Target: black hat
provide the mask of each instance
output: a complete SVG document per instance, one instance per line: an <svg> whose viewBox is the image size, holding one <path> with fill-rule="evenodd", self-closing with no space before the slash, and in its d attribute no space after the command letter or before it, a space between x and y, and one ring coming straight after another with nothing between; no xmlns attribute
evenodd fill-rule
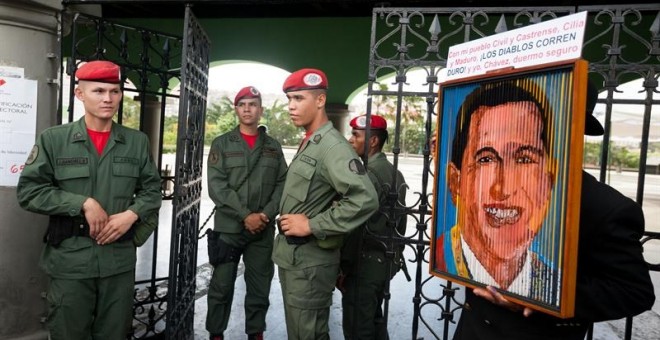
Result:
<svg viewBox="0 0 660 340"><path fill-rule="evenodd" d="M593 112L598 98L598 90L590 79L587 86L586 112L585 125L585 135L599 136L604 134L604 129L600 122L593 116Z"/></svg>

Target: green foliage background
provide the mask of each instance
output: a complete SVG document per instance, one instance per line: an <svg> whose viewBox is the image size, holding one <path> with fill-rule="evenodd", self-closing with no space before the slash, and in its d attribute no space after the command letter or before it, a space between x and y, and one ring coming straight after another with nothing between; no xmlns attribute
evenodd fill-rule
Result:
<svg viewBox="0 0 660 340"><path fill-rule="evenodd" d="M633 169L639 169L640 155L632 150L626 147L618 145L614 142L610 142L610 148L608 154L608 167L614 167L619 170L624 168ZM601 154L602 142L586 142L584 145L584 164L588 166L601 166ZM649 147L649 153L652 152L651 147Z"/></svg>
<svg viewBox="0 0 660 340"><path fill-rule="evenodd" d="M425 140L424 125L425 109L426 105L422 97L404 97L402 104L402 119L400 139L401 152L409 154L421 154ZM287 103L277 100L273 103L264 107L264 113L260 123L268 128L268 134L285 146L297 146L302 136L302 130L294 126L291 122L288 115ZM207 106L205 133L205 145L210 145L214 138L233 129L238 123L234 110L233 101L225 95L219 102L212 102ZM384 116L389 122L390 141L385 145L385 152L391 152L394 142L394 124L396 117L396 97L388 96L377 96L373 102L373 112ZM166 116L164 124L163 152L171 152L175 150L178 121L177 116ZM137 112L137 103L131 103L131 99L125 99L124 108L124 120L127 124L127 111ZM386 91L387 85L380 84L381 89Z"/></svg>
<svg viewBox="0 0 660 340"><path fill-rule="evenodd" d="M401 152L408 154L421 154L425 142L424 123L426 105L423 99L418 97L404 97L402 104L402 116L400 142ZM302 136L301 129L295 127L291 122L288 116L287 104L276 101L272 104L264 108L264 113L260 123L267 126L269 135L276 139L284 146L296 146ZM233 101L225 96L219 102L210 104L207 108L205 139L205 145L210 145L213 139L220 135L233 129L238 123L234 110ZM396 117L396 97L386 96L375 96L372 105L372 113L384 116L388 121L390 138L384 148L384 152L391 152L394 144L394 124ZM624 169L639 169L640 154L633 149L610 142L608 165L619 170ZM176 148L176 139L178 124L178 116L166 116L164 124L163 153L174 152ZM139 129L139 103L126 96L123 101L122 124L134 128ZM600 162L602 142L586 142L584 146L584 165L589 166L600 166ZM660 153L660 142L650 142L649 147L649 155L654 155ZM387 85L380 85L382 90L387 90Z"/></svg>
<svg viewBox="0 0 660 340"><path fill-rule="evenodd" d="M400 140L399 144L402 153L409 154L421 154L426 140L424 125L424 120L426 116L426 104L423 98L419 97L402 97L401 110ZM388 122L388 129L389 139L382 150L391 153L394 145L395 128L394 124L396 120L397 108L396 96L378 95L373 97L372 106L372 114L377 114L383 116ZM385 84L378 84L380 91L387 91L389 87ZM365 114L364 111L359 114Z"/></svg>
<svg viewBox="0 0 660 340"><path fill-rule="evenodd" d="M287 107L286 103L281 103L277 100L271 105L264 108L264 112L260 124L265 125L268 129L268 134L283 145L288 146L296 145L300 139L300 129L295 127L289 119ZM222 98L220 103L212 103L207 109L207 118L205 138L205 145L210 145L213 140L218 136L227 132L235 128L238 123L235 112L232 100L226 96Z"/></svg>

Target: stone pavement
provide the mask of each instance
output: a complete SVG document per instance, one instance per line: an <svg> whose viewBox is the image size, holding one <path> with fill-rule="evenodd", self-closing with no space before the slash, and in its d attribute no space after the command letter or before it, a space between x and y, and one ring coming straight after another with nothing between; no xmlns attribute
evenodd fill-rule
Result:
<svg viewBox="0 0 660 340"><path fill-rule="evenodd" d="M410 283L406 282L402 275L397 274L392 285L392 299L389 306L389 331L390 339L412 339L412 299L400 298L400 295L405 295L413 289ZM267 318L268 329L265 333L265 339L286 339L286 331L280 286L276 270L274 279L272 284L270 298L271 304ZM236 283L234 302L232 308L232 315L225 335L227 340L246 339L244 328L244 309L243 301L245 294L245 283L242 277L242 267L239 267L239 277ZM198 298L195 305L195 339L208 339L208 333L205 329L206 307L206 291L211 273L211 266L207 263L198 268ZM633 324L633 334L632 339L645 340L660 339L660 304L656 302L653 310L644 313L636 317ZM623 339L625 327L625 319L599 323L594 326L594 340L612 340ZM330 317L330 339L343 339L341 327L341 296L339 292L335 291ZM434 319L438 317L431 317L426 320L436 327L432 331L421 325L416 339L442 339L443 328L441 324ZM656 296L660 296L660 273L653 273L656 292ZM449 339L453 333L455 325L451 324L449 331ZM463 298L462 291L456 296L460 302ZM441 281L435 278L431 281Z"/></svg>
<svg viewBox="0 0 660 340"><path fill-rule="evenodd" d="M404 276L400 273L392 280L391 287L392 297L389 304L388 327L391 339L412 339L414 283L406 281ZM198 262L197 299L195 305L195 339L208 339L208 334L205 329L206 307L206 293L212 270L208 263L206 238L202 238L199 243ZM286 339L286 331L279 279L275 269L275 276L272 283L270 296L271 304L267 318L268 329L265 334L266 339ZM239 267L239 274L236 286L231 318L226 333L226 340L245 339L243 301L245 294L245 284L242 274L242 267ZM660 339L660 303L656 302L653 309L636 317L633 324L633 339L645 340ZM435 305L426 305L420 310L423 321L418 324L417 339L442 339L445 325L438 320L441 310ZM644 207L648 230L659 231L655 217L660 216L657 197L660 186L655 187L656 182L660 182L660 176L647 176L646 195L654 200L645 200ZM608 340L623 339L625 320L617 320L595 324L594 340ZM445 281L428 275L428 268L421 268L423 292L427 299L440 299ZM330 317L330 339L343 339L341 324L341 294L336 290ZM408 184L418 182L422 175L417 173L421 167L421 160L411 158L400 158L399 168L406 174ZM167 276L168 265L169 241L165 229L159 238L157 273ZM650 263L660 263L660 246L655 242L645 247L645 255ZM213 208L204 184L201 207L201 221L204 221ZM171 221L171 202L166 201L161 209L160 226L170 225ZM660 299L660 272L651 272L657 296ZM461 287L455 296L457 301L463 301L463 292ZM448 327L449 339L452 335L456 324L450 323ZM414 275L415 269L409 264L409 272ZM139 260L150 261L148 257L142 257L138 255ZM629 188L616 187L623 192ZM406 258L411 259L413 254L406 254ZM420 189L411 187L411 193ZM457 310L456 321L459 315Z"/></svg>

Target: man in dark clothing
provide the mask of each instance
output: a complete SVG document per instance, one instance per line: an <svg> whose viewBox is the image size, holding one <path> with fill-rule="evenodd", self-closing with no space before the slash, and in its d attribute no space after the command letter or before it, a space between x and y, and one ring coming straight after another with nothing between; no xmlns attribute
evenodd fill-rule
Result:
<svg viewBox="0 0 660 340"><path fill-rule="evenodd" d="M643 258L640 240L644 231L644 217L640 206L614 189L598 181L592 176L583 171L582 184L575 309L574 318L561 319L540 313L534 313L529 309L508 301L492 287L467 289L465 304L453 339L486 339L490 340L505 339L584 339L591 323L633 316L651 308L655 300L654 293L647 266ZM597 100L598 91L589 83L587 98L585 135L603 135L603 128L592 114Z"/></svg>

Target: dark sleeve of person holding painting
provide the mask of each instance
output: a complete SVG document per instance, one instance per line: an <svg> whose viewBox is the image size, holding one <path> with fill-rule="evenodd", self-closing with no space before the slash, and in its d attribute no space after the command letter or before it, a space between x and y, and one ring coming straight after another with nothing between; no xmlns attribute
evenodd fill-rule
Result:
<svg viewBox="0 0 660 340"><path fill-rule="evenodd" d="M636 315L651 308L655 300L647 265L643 258L640 240L644 231L644 217L640 206L614 189L598 181L592 176L583 171L578 252L577 281L575 308L575 318L561 319L537 312L508 301L491 286L485 288L467 289L465 304L453 339L486 339L490 340L505 339L583 339L592 323ZM603 128L592 114L597 98L597 90L590 83L588 92L585 131L585 135L603 135Z"/></svg>

